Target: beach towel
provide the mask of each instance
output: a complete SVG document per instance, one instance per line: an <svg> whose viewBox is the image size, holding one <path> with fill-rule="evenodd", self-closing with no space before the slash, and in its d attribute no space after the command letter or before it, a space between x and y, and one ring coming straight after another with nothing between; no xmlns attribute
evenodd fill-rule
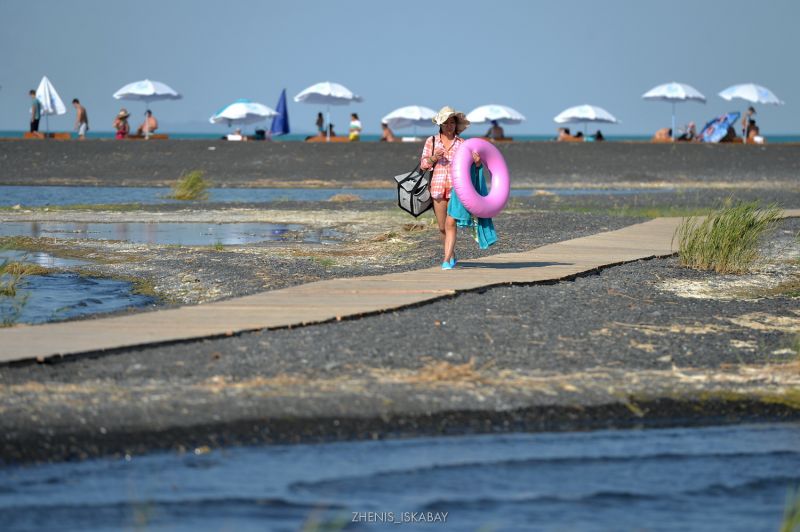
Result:
<svg viewBox="0 0 800 532"><path fill-rule="evenodd" d="M491 218L477 218L470 214L458 198L454 187L451 192L451 197L448 203L447 214L455 219L458 227L471 228L473 237L476 241L481 249L486 249L497 241L497 235ZM473 185L480 195L486 196L488 192L484 175L484 165L478 168L473 164L470 171L471 180Z"/></svg>

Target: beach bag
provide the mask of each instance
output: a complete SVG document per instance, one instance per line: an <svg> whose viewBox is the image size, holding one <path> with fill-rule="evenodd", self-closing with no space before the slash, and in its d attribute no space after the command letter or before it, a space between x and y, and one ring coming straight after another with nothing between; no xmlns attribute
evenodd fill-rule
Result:
<svg viewBox="0 0 800 532"><path fill-rule="evenodd" d="M398 206L405 211L414 216L417 217L428 210L432 207L432 199L429 188L430 183L433 171L433 167L423 172L418 164L411 172L398 175L394 178L397 183L397 188Z"/></svg>

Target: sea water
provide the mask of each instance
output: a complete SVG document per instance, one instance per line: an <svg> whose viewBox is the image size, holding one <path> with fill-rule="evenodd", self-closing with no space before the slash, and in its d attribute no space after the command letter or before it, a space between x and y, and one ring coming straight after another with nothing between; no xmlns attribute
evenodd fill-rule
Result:
<svg viewBox="0 0 800 532"><path fill-rule="evenodd" d="M169 453L34 466L8 466L0 470L0 522L5 530L109 530L130 529L184 531L205 530L324 530L320 524L337 523L329 530L431 530L445 528L453 530L634 531L770 531L779 529L788 490L800 484L800 423L710 427L418 438L394 440L229 448L207 452Z"/></svg>

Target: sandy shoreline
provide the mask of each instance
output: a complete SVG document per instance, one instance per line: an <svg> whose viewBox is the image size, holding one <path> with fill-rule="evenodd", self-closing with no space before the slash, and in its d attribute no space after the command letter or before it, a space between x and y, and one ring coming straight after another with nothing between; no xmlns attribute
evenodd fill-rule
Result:
<svg viewBox="0 0 800 532"><path fill-rule="evenodd" d="M124 142L94 140L85 142L15 141L0 142L0 185L47 185L166 186L185 171L200 169L219 187L277 187L294 186L373 187L392 186L392 176L412 170L422 146L414 143L307 144L299 142L244 143L198 140L174 140L143 142ZM565 186L598 185L635 186L656 186L695 185L734 186L738 183L765 188L780 186L798 187L800 172L800 145L674 145L618 142L577 144L569 143L528 142L503 144L499 146L508 163L515 186L533 187L554 184Z"/></svg>

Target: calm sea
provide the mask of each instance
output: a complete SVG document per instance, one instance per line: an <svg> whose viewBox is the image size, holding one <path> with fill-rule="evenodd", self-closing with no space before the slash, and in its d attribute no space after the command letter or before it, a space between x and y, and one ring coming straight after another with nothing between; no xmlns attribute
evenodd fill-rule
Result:
<svg viewBox="0 0 800 532"><path fill-rule="evenodd" d="M788 493L800 484L800 424L791 423L713 427L525 434L509 434L228 448L211 451L204 447L187 454L165 453L39 465L0 467L0 527L5 531L104 531L135 530L167 531L228 530L234 531L411 530L601 532L611 531L692 532L746 532L779 530Z"/></svg>

